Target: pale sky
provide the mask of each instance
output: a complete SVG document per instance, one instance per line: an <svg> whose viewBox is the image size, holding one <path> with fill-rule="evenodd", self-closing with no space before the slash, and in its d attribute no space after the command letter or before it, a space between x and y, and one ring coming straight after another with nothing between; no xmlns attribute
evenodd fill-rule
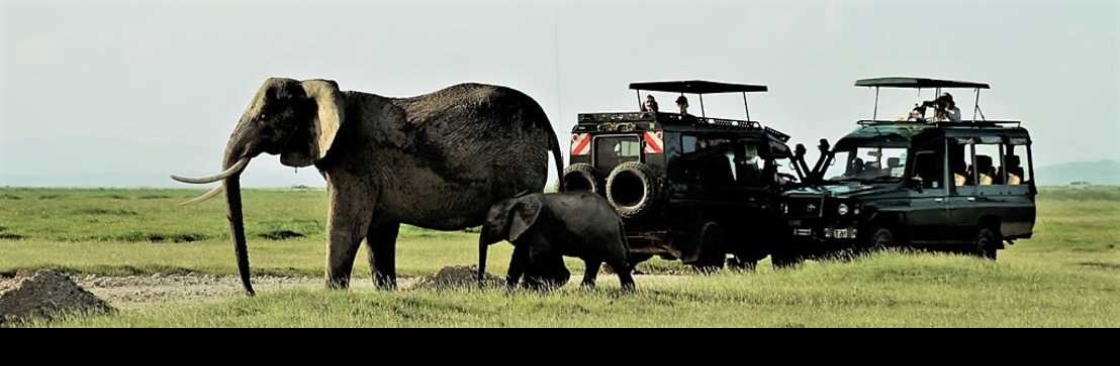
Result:
<svg viewBox="0 0 1120 366"><path fill-rule="evenodd" d="M227 137L259 86L268 77L335 79L345 89L398 97L420 95L465 81L511 86L533 96L549 114L564 143L578 113L636 110L636 96L626 88L630 82L691 79L768 84L773 92L752 97L752 116L810 146L824 136L834 141L873 113L873 91L852 87L856 79L883 76L922 76L990 82L995 89L986 93L982 104L989 119L1021 118L1036 138L1035 156L1039 165L1120 158L1120 2L1113 0L959 0L925 1L876 0L722 1L537 1L515 0L464 1L58 0L3 0L0 144L0 186L177 186L166 175L216 173ZM293 172L271 157L256 160L245 177L246 186L323 185L314 171ZM903 115L919 98L913 91L884 93L883 115ZM707 99L709 116L744 117L738 97L712 97ZM973 105L970 91L956 94L968 117Z"/></svg>

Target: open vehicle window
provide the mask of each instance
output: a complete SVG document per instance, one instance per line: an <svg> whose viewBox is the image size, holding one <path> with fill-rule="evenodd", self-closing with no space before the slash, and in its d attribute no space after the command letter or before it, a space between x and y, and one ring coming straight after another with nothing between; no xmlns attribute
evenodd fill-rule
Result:
<svg viewBox="0 0 1120 366"><path fill-rule="evenodd" d="M826 173L829 181L859 181L863 182L884 181L900 181L905 175L908 150L903 148L859 147L851 149L834 151L834 164L829 167Z"/></svg>
<svg viewBox="0 0 1120 366"><path fill-rule="evenodd" d="M1006 181L1001 173L1003 170L1002 146L998 144L978 144L974 146L976 153L976 159L973 168L977 185L982 187L987 186L995 186L1004 185Z"/></svg>
<svg viewBox="0 0 1120 366"><path fill-rule="evenodd" d="M730 186L739 180L742 164L737 163L737 156L744 152L737 152L732 140L721 138L715 138L684 135L681 140L683 155L676 161L675 168L679 176L693 182L711 186Z"/></svg>
<svg viewBox="0 0 1120 366"><path fill-rule="evenodd" d="M1012 186L1029 186L1033 179L1032 175L1031 162L1029 158L1028 146L1022 145L1005 145L1004 150L1005 155L1004 160L1004 165L1002 174L1006 174L1007 180L1005 185Z"/></svg>
<svg viewBox="0 0 1120 366"><path fill-rule="evenodd" d="M735 156L736 180L741 185L749 187L757 187L764 186L768 184L765 180L765 173L766 163L760 153L760 142L748 140L741 140L739 144L740 151L738 156Z"/></svg>
<svg viewBox="0 0 1120 366"><path fill-rule="evenodd" d="M976 185L975 180L971 173L973 165L974 146L970 144L966 144L950 142L949 147L949 160L950 170L952 174L952 182L955 187L967 187Z"/></svg>
<svg viewBox="0 0 1120 366"><path fill-rule="evenodd" d="M914 171L912 178L922 181L922 187L926 189L940 189L944 187L944 161L941 155L934 150L917 152L914 157Z"/></svg>

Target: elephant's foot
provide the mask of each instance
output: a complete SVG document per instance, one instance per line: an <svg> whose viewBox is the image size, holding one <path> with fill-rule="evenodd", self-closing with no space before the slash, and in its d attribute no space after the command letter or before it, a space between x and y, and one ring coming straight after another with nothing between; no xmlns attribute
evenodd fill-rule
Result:
<svg viewBox="0 0 1120 366"><path fill-rule="evenodd" d="M348 290L350 286L350 278L334 278L332 279L328 279L326 285L328 290Z"/></svg>
<svg viewBox="0 0 1120 366"><path fill-rule="evenodd" d="M376 286L378 290L391 292L397 290L397 279L395 275L389 275L377 274L374 281Z"/></svg>

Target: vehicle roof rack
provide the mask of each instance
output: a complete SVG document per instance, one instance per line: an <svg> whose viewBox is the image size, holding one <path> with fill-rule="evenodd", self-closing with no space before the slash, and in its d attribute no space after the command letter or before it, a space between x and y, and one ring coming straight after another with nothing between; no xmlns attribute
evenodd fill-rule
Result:
<svg viewBox="0 0 1120 366"><path fill-rule="evenodd" d="M631 90L658 92L683 93L686 94L713 94L736 93L754 93L769 92L768 86L758 85L735 84L704 81L695 80L697 81L674 81L664 82L634 83L629 86Z"/></svg>
<svg viewBox="0 0 1120 366"><path fill-rule="evenodd" d="M951 127L1021 127L1022 121L972 121L950 122L927 122L905 121L884 121L862 120L857 123L862 126L889 126L893 125L906 126L925 126L942 128Z"/></svg>
<svg viewBox="0 0 1120 366"><path fill-rule="evenodd" d="M989 84L971 82L940 80L924 78L892 77L884 78L868 79L857 81L856 86L861 87L884 88L923 89L992 89Z"/></svg>

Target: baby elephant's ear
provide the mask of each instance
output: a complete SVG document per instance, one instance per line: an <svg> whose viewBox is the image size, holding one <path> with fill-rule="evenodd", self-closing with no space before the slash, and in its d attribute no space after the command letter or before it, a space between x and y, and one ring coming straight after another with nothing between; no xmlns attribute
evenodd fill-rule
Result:
<svg viewBox="0 0 1120 366"><path fill-rule="evenodd" d="M511 210L510 237L510 241L517 241L536 224L543 208L543 204L539 198L530 196L519 199Z"/></svg>

